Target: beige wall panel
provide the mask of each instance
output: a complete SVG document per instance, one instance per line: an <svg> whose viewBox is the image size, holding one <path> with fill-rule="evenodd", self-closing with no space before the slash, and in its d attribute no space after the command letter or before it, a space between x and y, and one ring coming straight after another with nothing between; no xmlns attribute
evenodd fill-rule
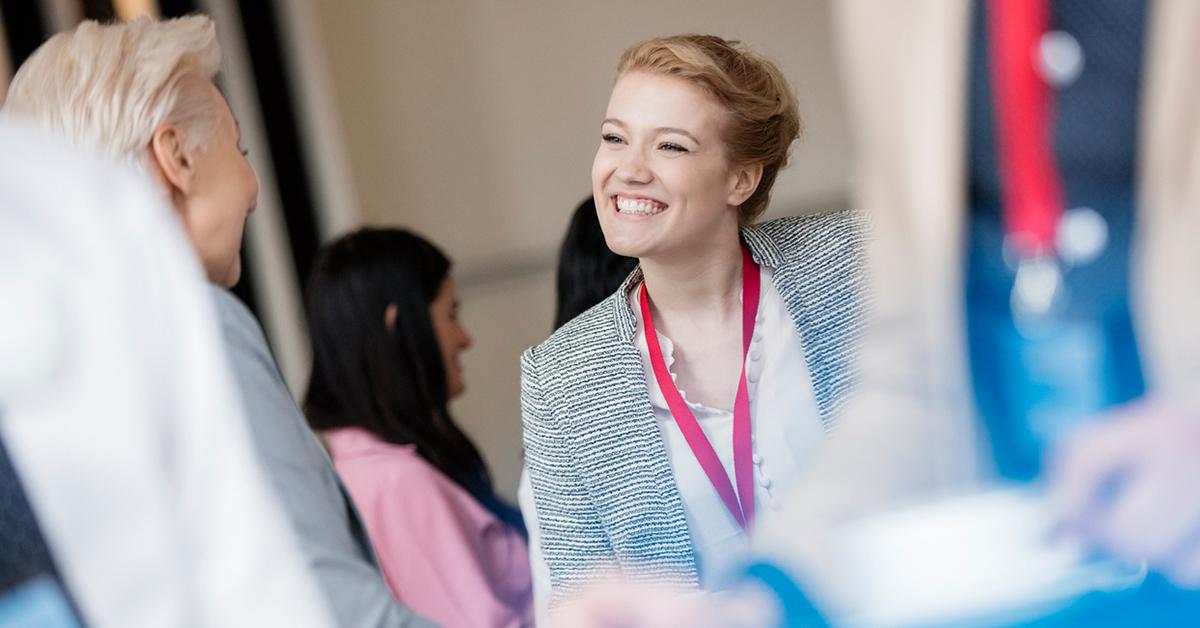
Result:
<svg viewBox="0 0 1200 628"><path fill-rule="evenodd" d="M527 347L544 339L552 327L554 301L553 272L547 271L461 290L461 319L473 339L473 345L461 358L468 389L461 399L454 403L451 410L458 422L481 450L493 474L497 491L514 501L523 460L520 409L520 384L519 357Z"/></svg>

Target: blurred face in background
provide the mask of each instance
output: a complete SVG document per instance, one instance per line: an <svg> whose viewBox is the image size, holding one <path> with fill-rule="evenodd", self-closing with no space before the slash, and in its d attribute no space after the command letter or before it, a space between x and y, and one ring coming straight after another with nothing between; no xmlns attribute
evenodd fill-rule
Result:
<svg viewBox="0 0 1200 628"><path fill-rule="evenodd" d="M459 320L458 315L459 304L452 275L447 274L436 297L430 304L430 315L433 328L441 353L445 369L448 400L463 394L465 387L465 382L463 378L463 371L459 359L460 354L470 346L472 341Z"/></svg>
<svg viewBox="0 0 1200 628"><path fill-rule="evenodd" d="M615 253L633 257L666 259L702 255L716 242L737 232L738 220L736 207L750 195L739 188L739 174L745 169L730 166L723 137L728 114L700 88L674 77L637 71L622 75L615 84L601 130L601 142L592 169L593 192L600 222L608 245Z"/></svg>
<svg viewBox="0 0 1200 628"><path fill-rule="evenodd" d="M218 124L206 147L187 149L187 131L170 123L164 123L157 128L151 143L152 169L156 166L160 182L167 187L172 201L211 282L226 288L236 285L241 273L240 249L246 219L255 208L259 186L257 178L243 151L239 147L240 131L227 103L215 86L209 83L211 103L218 111Z"/></svg>

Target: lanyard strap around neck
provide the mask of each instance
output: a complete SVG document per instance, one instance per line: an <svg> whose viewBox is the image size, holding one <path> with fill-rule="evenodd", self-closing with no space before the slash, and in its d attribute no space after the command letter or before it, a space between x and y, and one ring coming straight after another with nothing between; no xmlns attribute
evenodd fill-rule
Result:
<svg viewBox="0 0 1200 628"><path fill-rule="evenodd" d="M1022 258L1052 256L1055 251L1055 237L1064 202L1062 187L1053 149L1053 91L1035 67L1039 54L1039 44L1050 25L1048 0L987 0L987 13L996 136L1004 221L1007 239Z"/></svg>
<svg viewBox="0 0 1200 628"><path fill-rule="evenodd" d="M748 532L754 518L754 490L751 441L752 433L747 379L745 373L745 362L754 330L758 309L760 290L760 277L758 267L746 246L742 244L743 293L742 298L742 366L734 405L733 436L734 469L737 487L736 494L723 464L680 393L666 365L651 314L648 292L644 281L640 293L640 307L653 370L659 387L663 394L674 419L694 455L727 508L744 531Z"/></svg>

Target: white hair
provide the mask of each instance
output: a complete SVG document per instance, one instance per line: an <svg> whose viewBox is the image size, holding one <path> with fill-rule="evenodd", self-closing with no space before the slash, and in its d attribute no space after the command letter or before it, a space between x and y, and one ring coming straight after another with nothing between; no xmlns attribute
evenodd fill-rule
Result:
<svg viewBox="0 0 1200 628"><path fill-rule="evenodd" d="M87 20L72 31L57 34L39 47L18 70L10 85L2 112L34 119L61 135L109 155L144 165L153 133L160 124L169 121L188 131L188 150L205 147L219 124L219 111L211 94L211 85L220 65L221 53L212 20L205 16L192 16L160 21L144 17L132 23L103 24Z"/></svg>

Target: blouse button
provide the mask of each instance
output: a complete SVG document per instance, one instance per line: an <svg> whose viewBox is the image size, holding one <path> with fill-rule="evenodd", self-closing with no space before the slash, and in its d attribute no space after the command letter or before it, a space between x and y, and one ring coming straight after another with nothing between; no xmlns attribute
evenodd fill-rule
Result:
<svg viewBox="0 0 1200 628"><path fill-rule="evenodd" d="M747 378L750 383L757 383L760 377L757 372L752 371L747 374Z"/></svg>
<svg viewBox="0 0 1200 628"><path fill-rule="evenodd" d="M765 323L765 316L761 313L756 316L756 323L760 324Z"/></svg>
<svg viewBox="0 0 1200 628"><path fill-rule="evenodd" d="M756 329L753 334L752 339L753 342L760 342L762 339L762 332Z"/></svg>
<svg viewBox="0 0 1200 628"><path fill-rule="evenodd" d="M770 477L764 473L759 476L758 482L761 487L768 489L770 488L772 482Z"/></svg>
<svg viewBox="0 0 1200 628"><path fill-rule="evenodd" d="M752 459L753 464L757 465L761 465L763 461L763 459L761 455L756 453L757 454L753 454Z"/></svg>
<svg viewBox="0 0 1200 628"><path fill-rule="evenodd" d="M761 359L761 352L757 349L752 349L750 353L750 357L752 361L757 361Z"/></svg>

